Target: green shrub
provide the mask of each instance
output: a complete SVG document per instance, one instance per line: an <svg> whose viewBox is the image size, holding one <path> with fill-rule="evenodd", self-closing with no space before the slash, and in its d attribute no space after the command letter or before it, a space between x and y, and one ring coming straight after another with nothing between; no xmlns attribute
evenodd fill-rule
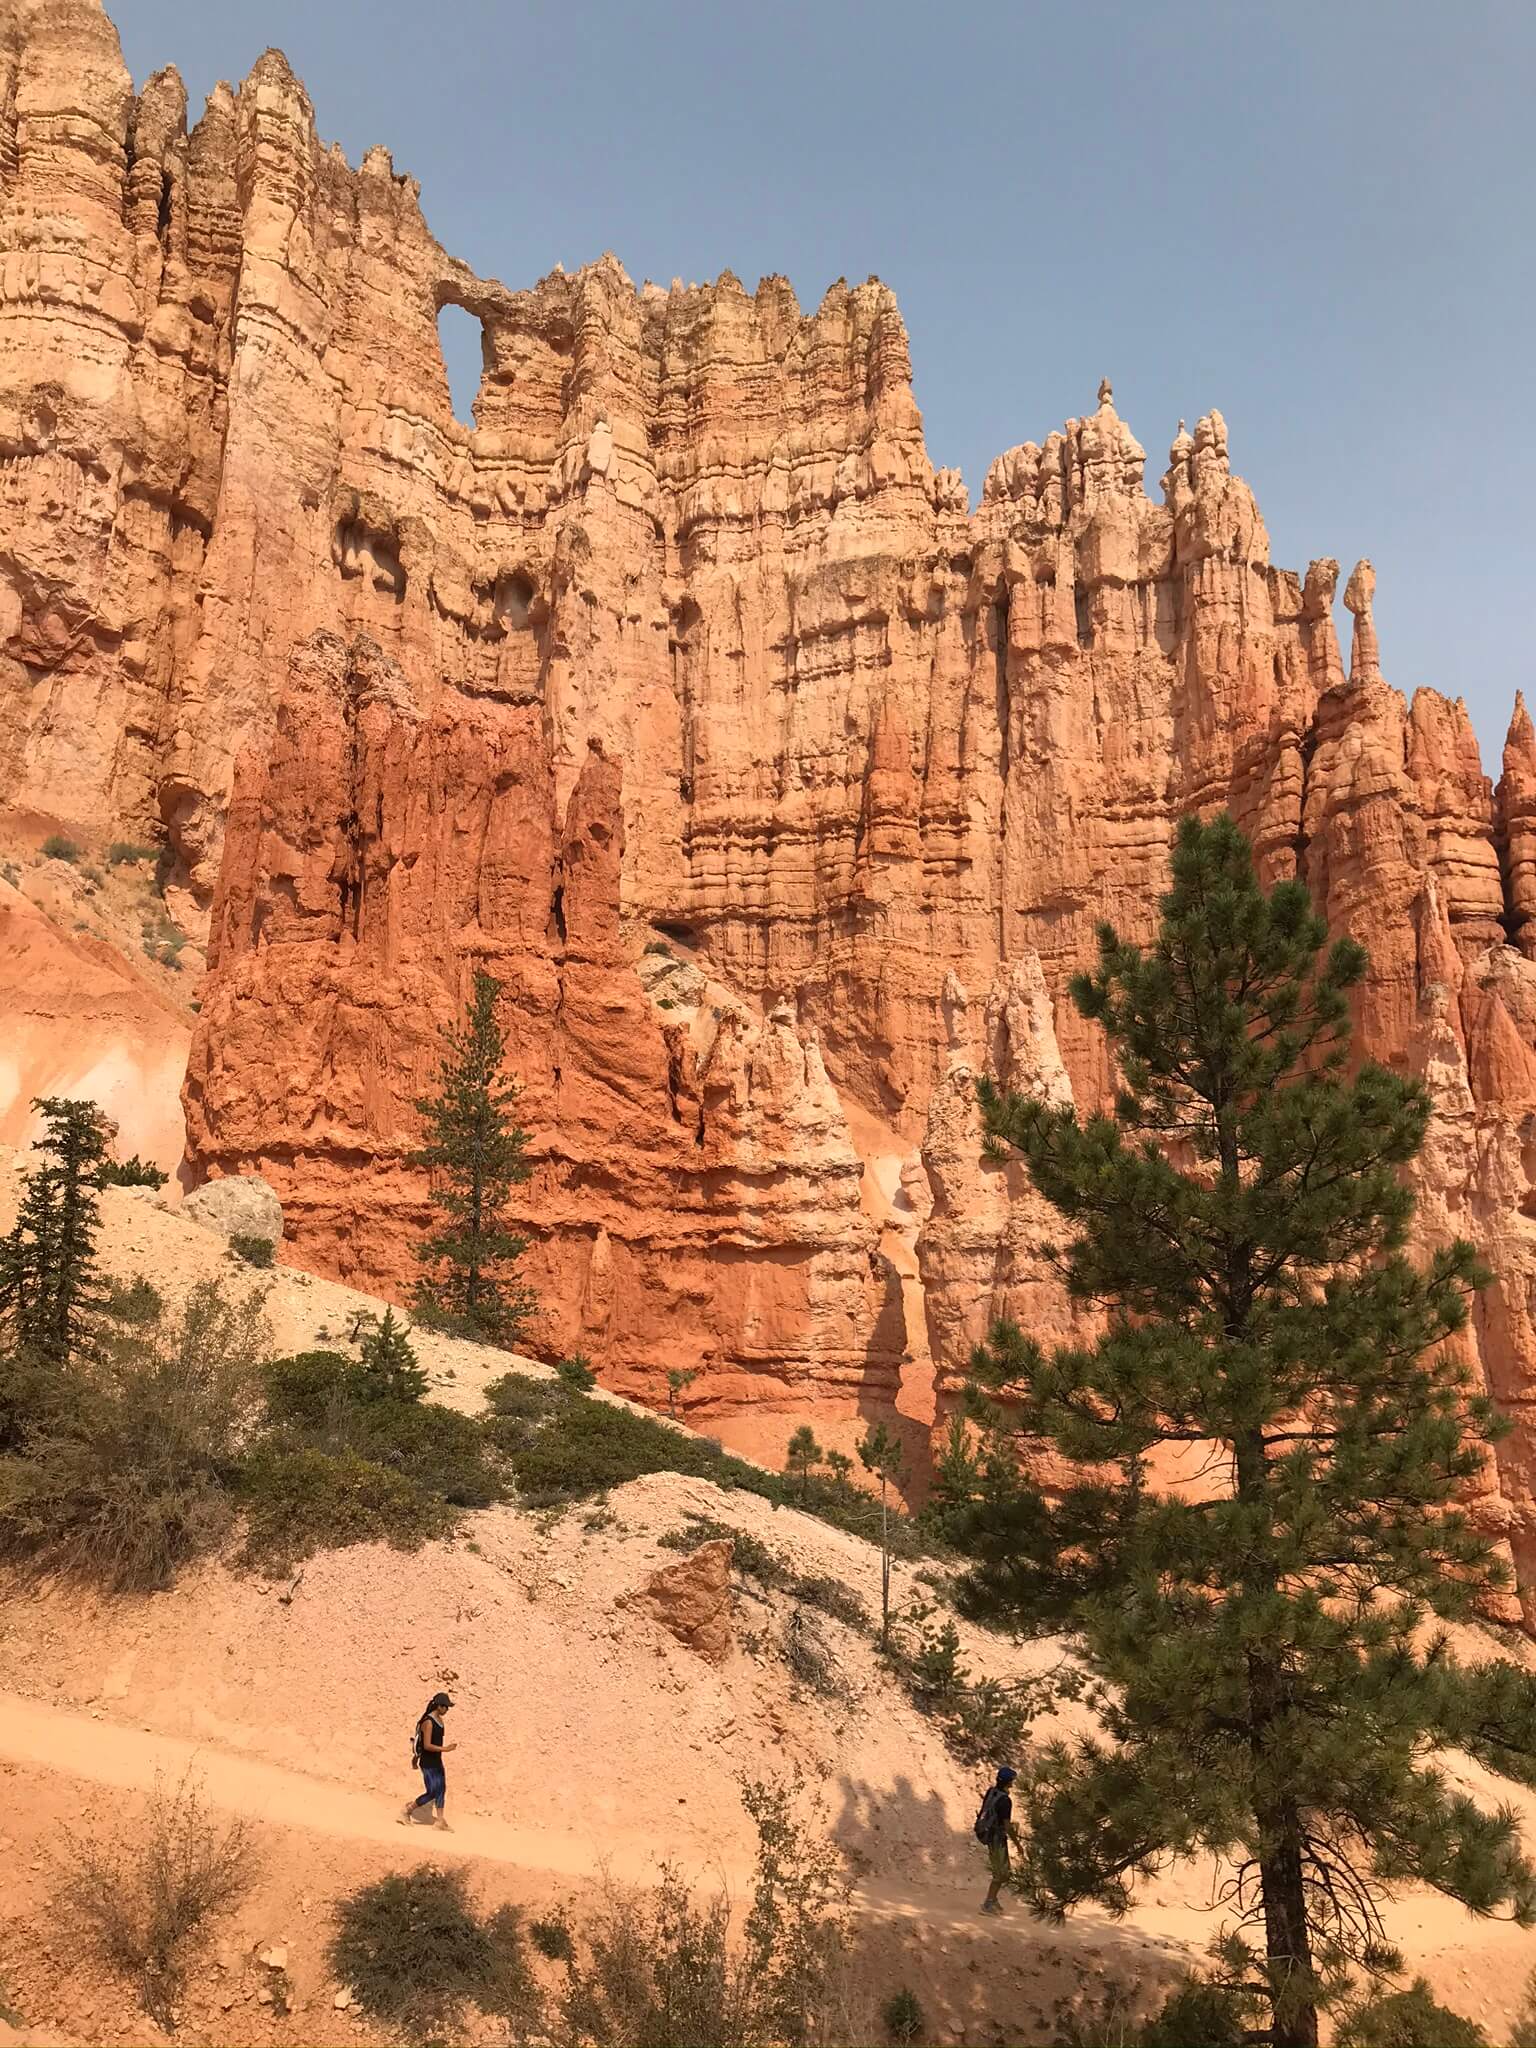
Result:
<svg viewBox="0 0 1536 2048"><path fill-rule="evenodd" d="M1151 2016L1137 2020L1132 1993L1117 1985L1098 1999L1089 1998L1075 2007L1064 2001L1057 2004L1052 2048L1237 2048L1251 2037L1244 2019L1253 1997L1202 1977L1188 1976L1170 1990L1160 2008Z"/></svg>
<svg viewBox="0 0 1536 2048"><path fill-rule="evenodd" d="M589 1392L597 1385L596 1374L585 1354L573 1354L562 1358L556 1364L555 1371L561 1383L575 1392Z"/></svg>
<svg viewBox="0 0 1536 2048"><path fill-rule="evenodd" d="M564 1395L559 1383L525 1374L510 1372L487 1385L484 1393L492 1417L508 1421L529 1423L544 1420L562 1405Z"/></svg>
<svg viewBox="0 0 1536 2048"><path fill-rule="evenodd" d="M657 1539L662 1547L690 1554L705 1543L726 1539L733 1544L733 1567L766 1589L778 1589L792 1582L793 1574L780 1555L752 1534L712 1517L690 1514L684 1528L664 1534Z"/></svg>
<svg viewBox="0 0 1536 2048"><path fill-rule="evenodd" d="M214 1281L195 1286L179 1311L110 1332L97 1351L75 1355L64 1365L35 1364L10 1378L26 1408L19 1421L0 1410L0 1435L14 1446L0 1461L0 1548L39 1553L57 1567L115 1590L150 1590L168 1585L180 1566L218 1544L231 1524L230 1488L260 1406L259 1362L268 1337L258 1303L226 1301Z"/></svg>
<svg viewBox="0 0 1536 2048"><path fill-rule="evenodd" d="M800 1485L724 1452L716 1442L626 1407L586 1398L571 1388L511 1373L486 1390L493 1411L487 1430L512 1467L521 1499L529 1506L555 1506L596 1494L652 1472L669 1471L708 1479L725 1489L739 1488L778 1505L792 1505L872 1542L880 1536L880 1502L843 1482L812 1478L802 1502ZM923 1555L924 1538L905 1515L893 1511L889 1516L891 1552L899 1556ZM726 1530L737 1541L741 1532Z"/></svg>
<svg viewBox="0 0 1536 2048"><path fill-rule="evenodd" d="M742 1786L743 1800L758 1828L759 1843L748 1911L733 1941L729 1898L723 1889L701 1898L678 1872L665 1866L651 1890L631 1893L611 1885L573 1939L563 1921L550 1924L564 1940L545 1950L537 1924L529 1930L535 1945L566 1967L556 2037L586 2043L666 2043L668 2048L758 2048L762 2045L871 2040L869 2020L839 2008L849 1933L845 1892L825 1840L814 1840L793 1818L785 1790L750 1783Z"/></svg>
<svg viewBox="0 0 1536 2048"><path fill-rule="evenodd" d="M157 1322L164 1312L165 1304L158 1290L142 1275L130 1283L110 1282L104 1313L113 1321L138 1328Z"/></svg>
<svg viewBox="0 0 1536 2048"><path fill-rule="evenodd" d="M41 854L44 859L56 859L72 864L78 863L84 857L81 847L66 836L52 833L44 839L41 846Z"/></svg>
<svg viewBox="0 0 1536 2048"><path fill-rule="evenodd" d="M451 1530L457 1517L445 1501L424 1491L402 1472L388 1469L348 1448L331 1453L312 1446L289 1447L269 1441L258 1445L239 1474L239 1493L247 1515L246 1558L252 1564L282 1570L321 1549L340 1548L367 1541L384 1541L399 1549L412 1549Z"/></svg>
<svg viewBox="0 0 1536 2048"><path fill-rule="evenodd" d="M55 1918L72 1929L109 1969L134 1984L145 2012L170 2031L191 1960L212 1922L233 1909L251 1888L256 1860L246 1820L217 1821L208 1811L199 1788L188 1776L171 1792L158 1779L141 1819L125 1843L105 1843L64 1829L54 1905Z"/></svg>
<svg viewBox="0 0 1536 2048"><path fill-rule="evenodd" d="M100 1186L136 1187L143 1186L159 1189L166 1185L169 1176L151 1162L144 1161L136 1154L126 1161L106 1161L97 1175Z"/></svg>
<svg viewBox="0 0 1536 2048"><path fill-rule="evenodd" d="M249 1459L242 1486L249 1510L248 1554L283 1561L323 1548L379 1538L409 1548L452 1527L455 1509L486 1506L506 1496L491 1437L481 1422L434 1403L388 1398L366 1364L335 1351L314 1350L269 1362L263 1375L270 1434Z"/></svg>
<svg viewBox="0 0 1536 2048"><path fill-rule="evenodd" d="M1379 1990L1348 2005L1341 2014L1334 2036L1335 2048L1488 2048L1488 2036L1481 2026L1435 2000L1425 1979L1415 1979L1410 1987L1392 1992Z"/></svg>
<svg viewBox="0 0 1536 2048"><path fill-rule="evenodd" d="M376 2020L420 2034L455 2029L466 2007L507 2019L525 2030L537 2023L539 2003L524 1950L520 1916L507 1906L483 1918L474 1910L463 1870L428 1865L408 1872L397 1872L358 1889L338 1903L328 1961L337 1980L350 1988L363 2010Z"/></svg>
<svg viewBox="0 0 1536 2048"><path fill-rule="evenodd" d="M119 841L111 844L107 850L106 858L109 866L135 865L154 861L157 857L157 849L152 846Z"/></svg>
<svg viewBox="0 0 1536 2048"><path fill-rule="evenodd" d="M254 1233L237 1232L230 1235L228 1241L229 1251L250 1266L266 1269L273 1266L275 1254L275 1244L271 1239Z"/></svg>
<svg viewBox="0 0 1536 2048"><path fill-rule="evenodd" d="M1050 1689L1046 1681L1009 1685L990 1679L962 1687L952 1698L938 1702L933 1714L952 1756L967 1766L985 1765L1018 1752L1041 1705L1045 1703Z"/></svg>
<svg viewBox="0 0 1536 2048"><path fill-rule="evenodd" d="M506 1487L489 1460L487 1438L477 1421L437 1403L369 1399L346 1420L352 1447L364 1457L407 1478L412 1484L457 1507L482 1508L506 1497Z"/></svg>
<svg viewBox="0 0 1536 2048"><path fill-rule="evenodd" d="M880 2019L888 2040L894 2043L909 2044L920 2041L926 2030L926 2017L920 2002L909 1988L904 1987L887 1998L880 2010Z"/></svg>
<svg viewBox="0 0 1536 2048"><path fill-rule="evenodd" d="M710 1440L693 1437L627 1408L589 1398L562 1388L563 1399L522 1445L509 1447L508 1457L522 1498L530 1505L556 1505L600 1493L649 1472L672 1470L708 1477L728 1486L752 1469L727 1457Z"/></svg>
<svg viewBox="0 0 1536 2048"><path fill-rule="evenodd" d="M268 1361L263 1372L268 1417L274 1424L291 1424L307 1432L325 1431L334 1443L346 1440L346 1410L363 1402L363 1369L358 1361L342 1353L320 1348Z"/></svg>

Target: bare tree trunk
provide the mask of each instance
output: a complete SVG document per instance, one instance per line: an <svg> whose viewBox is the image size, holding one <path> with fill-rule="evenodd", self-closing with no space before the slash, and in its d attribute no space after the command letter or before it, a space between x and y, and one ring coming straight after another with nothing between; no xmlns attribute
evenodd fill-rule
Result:
<svg viewBox="0 0 1536 2048"><path fill-rule="evenodd" d="M1259 1861L1269 1972L1275 2007L1272 2048L1318 2048L1318 2017L1302 1867L1302 1837L1299 1817L1291 1801L1279 1801L1258 1815L1261 1838Z"/></svg>

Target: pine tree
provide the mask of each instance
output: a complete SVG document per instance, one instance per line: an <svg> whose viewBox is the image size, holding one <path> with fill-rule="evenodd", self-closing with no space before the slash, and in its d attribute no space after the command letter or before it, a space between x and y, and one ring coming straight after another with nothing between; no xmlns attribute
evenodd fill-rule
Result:
<svg viewBox="0 0 1536 2048"><path fill-rule="evenodd" d="M847 1488L851 1482L854 1460L844 1453L833 1449L826 1452L825 1463L832 1476L832 1483L836 1486Z"/></svg>
<svg viewBox="0 0 1536 2048"><path fill-rule="evenodd" d="M668 1370L666 1377L668 1396L668 1412L671 1419L677 1420L677 1404L680 1397L700 1376L700 1370L696 1368L688 1369L674 1368Z"/></svg>
<svg viewBox="0 0 1536 2048"><path fill-rule="evenodd" d="M512 1345L535 1312L534 1294L508 1271L527 1246L505 1226L505 1211L512 1187L530 1177L524 1155L528 1136L515 1120L518 1086L501 1078L506 1039L495 1014L502 984L478 967L465 1020L448 1034L434 1093L415 1102L426 1129L426 1141L406 1162L432 1174L431 1200L444 1214L442 1226L419 1247L418 1258L427 1271L417 1290L417 1314L484 1341Z"/></svg>
<svg viewBox="0 0 1536 2048"><path fill-rule="evenodd" d="M1477 1911L1536 1920L1536 1879L1508 1810L1486 1811L1437 1772L1436 1754L1453 1748L1520 1784L1536 1784L1536 1680L1507 1660L1459 1666L1440 1622L1470 1617L1507 1576L1457 1502L1480 1469L1497 1419L1448 1345L1485 1277L1471 1246L1456 1241L1417 1265L1403 1251L1414 1202L1401 1174L1421 1146L1430 1105L1421 1085L1371 1065L1347 1070L1347 993L1363 976L1365 953L1350 940L1332 946L1297 882L1261 893L1243 835L1226 819L1181 825L1158 940L1144 952L1102 929L1098 969L1071 985L1079 1011L1103 1025L1122 1075L1113 1116L1076 1116L982 1085L991 1150L1015 1150L1075 1234L1048 1256L1077 1300L1108 1312L1098 1342L1049 1351L1003 1322L973 1361L993 1441L979 1493L963 1523L972 1610L1042 1634L1065 1628L1093 1679L1102 1733L1043 1752L1027 1791L1022 1890L1055 1917L1084 1900L1124 1911L1136 1881L1177 1857L1213 1853L1228 1869L1229 1969L1267 2010L1276 2048L1313 2048L1319 2012L1352 1970L1399 1967L1384 1938L1379 1902L1399 1881L1425 1882ZM1072 1476L1050 1499L1029 1484L1018 1454L1046 1445Z"/></svg>
<svg viewBox="0 0 1536 2048"><path fill-rule="evenodd" d="M367 1317L369 1326L360 1333L359 1350L362 1373L360 1389L364 1399L399 1402L421 1401L428 1388L428 1376L420 1365L405 1326L396 1322L392 1308L387 1308L382 1319Z"/></svg>
<svg viewBox="0 0 1536 2048"><path fill-rule="evenodd" d="M803 1503L808 1497L809 1478L815 1467L823 1461L823 1450L810 1424L803 1424L794 1431L787 1444L785 1469L787 1473L797 1475L800 1480L800 1496Z"/></svg>
<svg viewBox="0 0 1536 2048"><path fill-rule="evenodd" d="M922 1513L925 1524L942 1535L957 1516L962 1525L977 1491L981 1475L981 1460L972 1443L965 1415L957 1413L951 1416L942 1451L934 1461L928 1497Z"/></svg>
<svg viewBox="0 0 1536 2048"><path fill-rule="evenodd" d="M93 1102L52 1097L35 1099L32 1106L44 1120L44 1134L33 1145L46 1163L26 1173L15 1227L0 1245L0 1315L13 1346L61 1363L91 1343L98 1315L108 1296L97 1269L95 1251L100 1218L97 1188L114 1129Z"/></svg>
<svg viewBox="0 0 1536 2048"><path fill-rule="evenodd" d="M899 1441L883 1421L870 1429L856 1447L861 1464L879 1481L881 1510L881 1648L888 1649L890 1633L891 1553L889 1539L888 1488L901 1482L904 1475L904 1462Z"/></svg>

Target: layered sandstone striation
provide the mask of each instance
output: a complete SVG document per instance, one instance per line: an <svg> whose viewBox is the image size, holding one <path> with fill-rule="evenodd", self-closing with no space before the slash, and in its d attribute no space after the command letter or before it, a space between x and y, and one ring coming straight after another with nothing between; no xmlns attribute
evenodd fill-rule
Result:
<svg viewBox="0 0 1536 2048"><path fill-rule="evenodd" d="M372 641L315 634L304 642L278 697L273 732L251 746L236 775L210 939L210 979L185 1085L189 1150L205 1170L259 1173L280 1191L289 1243L339 1277L388 1293L407 1287L428 1218L422 1177L404 1161L439 1055L439 1025L457 1016L475 963L497 974L534 1171L522 1200L531 1245L524 1265L544 1304L540 1348L591 1354L614 1386L655 1397L672 1366L698 1368L693 1405L843 1405L894 1399L902 1344L900 1289L859 1206L860 1163L813 1032L800 1033L788 1003L758 1011L662 942L627 935L620 905L625 836L619 766L594 741L563 807L539 702L416 705L403 670Z"/></svg>
<svg viewBox="0 0 1536 2048"><path fill-rule="evenodd" d="M1104 1098L1104 1051L1065 993L1101 919L1147 934L1179 814L1230 806L1271 878L1300 873L1333 923L1372 949L1358 1017L1365 1050L1431 1081L1438 1112L1421 1173L1423 1239L1470 1228L1497 1268L1472 1336L1487 1383L1520 1418L1536 1392L1536 736L1518 706L1497 793L1483 776L1464 707L1423 690L1409 704L1383 680L1368 562L1347 578L1348 667L1333 623L1339 565L1278 569L1219 412L1177 430L1157 492L1107 382L1085 416L997 458L977 508L925 452L900 314L883 284L836 285L806 314L784 280L636 289L613 258L517 292L476 276L434 242L412 183L376 148L355 169L320 142L306 94L275 51L190 127L173 72L135 92L94 0L19 0L0 28L0 779L18 809L164 841L170 902L210 959L185 1092L191 1174L259 1172L279 1193L298 1260L401 1293L423 1213L414 1106L476 962L500 975L536 1169L522 1201L552 1349L587 1349L609 1381L657 1399L669 1368L703 1368L687 1398L710 1416L886 1413L928 1339L941 1419L969 1346L1000 1307L1065 1334L1074 1324L1034 1253L1050 1225L1009 1170L980 1161L972 1082L981 1069L1084 1106ZM1502 1445L1486 1506L1536 1580L1531 1429ZM480 318L485 362L472 425L454 419L435 324L448 303Z"/></svg>

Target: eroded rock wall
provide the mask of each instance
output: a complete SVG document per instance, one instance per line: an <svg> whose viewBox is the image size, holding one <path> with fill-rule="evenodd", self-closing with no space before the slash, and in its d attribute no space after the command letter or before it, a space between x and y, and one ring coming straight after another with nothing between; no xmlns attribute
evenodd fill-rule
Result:
<svg viewBox="0 0 1536 2048"><path fill-rule="evenodd" d="M1463 707L1424 691L1408 705L1381 677L1368 563L1348 579L1349 670L1332 623L1338 565L1279 570L1218 412L1175 436L1158 497L1106 383L1092 412L993 464L979 507L926 457L901 318L883 284L836 285L805 315L785 282L635 288L613 258L518 292L475 276L432 239L413 183L377 148L355 169L320 142L305 91L275 51L189 126L174 72L134 90L94 0L14 0L0 24L0 795L16 809L165 841L170 905L210 954L186 1091L190 1172L259 1170L282 1191L299 1257L391 1292L407 1288L424 1189L405 1163L437 1037L481 961L502 976L537 1168L523 1203L554 1348L586 1348L614 1382L659 1399L667 1369L704 1366L691 1405L873 1415L891 1406L904 1352L897 1277L880 1253L853 1129L909 1149L898 1206L914 1231L941 1418L969 1346L999 1306L1065 1332L1071 1319L1031 1251L1048 1224L1006 1172L979 1164L971 1081L983 1066L1087 1105L1106 1089L1102 1047L1065 995L1100 918L1150 932L1177 815L1229 805L1253 836L1268 878L1301 872L1331 919L1372 948L1359 1014L1365 1048L1431 1079L1440 1109L1422 1172L1424 1236L1472 1226L1499 1271L1473 1333L1486 1379L1515 1413L1530 1399L1536 930L1536 740L1518 709L1497 796L1484 779ZM472 427L454 420L435 325L447 302L480 318L485 362ZM1504 1446L1490 1506L1536 1554L1526 1429Z"/></svg>

